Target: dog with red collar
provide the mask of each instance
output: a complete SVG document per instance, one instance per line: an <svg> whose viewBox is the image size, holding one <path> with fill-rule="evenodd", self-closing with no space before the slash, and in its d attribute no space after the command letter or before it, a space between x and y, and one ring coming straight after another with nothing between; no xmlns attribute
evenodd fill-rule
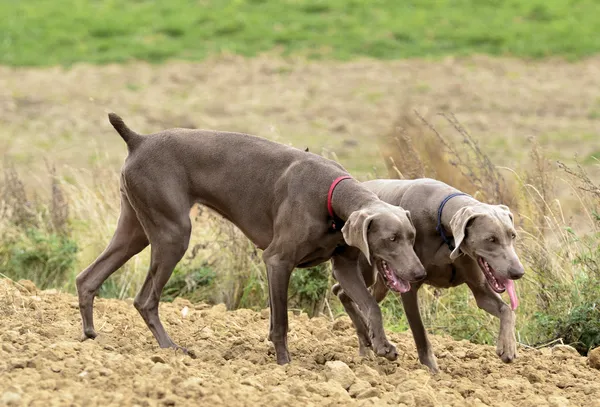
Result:
<svg viewBox="0 0 600 407"><path fill-rule="evenodd" d="M410 282L424 278L425 270L413 250L415 229L406 210L384 202L349 175L341 165L315 154L247 134L187 129L171 129L144 136L132 131L117 114L111 113L108 119L127 145L128 155L121 171L121 213L114 236L102 254L87 268L79 274L76 280L84 339L96 337L93 321L93 300L102 283L128 260L149 245L152 249L150 271L133 303L161 347L182 349L169 337L160 320L158 310L160 295L174 268L187 250L191 233L190 208L197 203L209 207L237 226L262 251L267 270L271 314L269 336L274 345L278 364L291 362L287 342L288 321L287 301L290 276L295 267L310 267L331 259L335 267L335 277L348 296L369 320L363 329L370 345L377 354L390 359L397 358L396 348L386 340L379 306L369 292L357 267L349 267L358 252L362 254L366 262L376 268L390 289L402 292L410 288Z"/></svg>

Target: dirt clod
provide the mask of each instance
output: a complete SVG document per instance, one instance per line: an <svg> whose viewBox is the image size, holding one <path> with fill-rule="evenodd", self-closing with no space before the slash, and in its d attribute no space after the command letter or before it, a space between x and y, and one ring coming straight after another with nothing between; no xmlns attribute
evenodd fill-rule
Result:
<svg viewBox="0 0 600 407"><path fill-rule="evenodd" d="M356 378L353 372L346 363L339 361L330 361L325 364L327 370L325 374L328 380L337 382L345 389L349 389L352 384Z"/></svg>
<svg viewBox="0 0 600 407"><path fill-rule="evenodd" d="M596 369L600 369L600 347L598 347L594 349L588 352L588 362L589 366Z"/></svg>
<svg viewBox="0 0 600 407"><path fill-rule="evenodd" d="M162 304L160 309L168 334L180 345L195 351L196 359L180 351L160 349L134 307L125 301L98 299L95 317L99 335L95 340L78 342L81 326L79 310L69 305L77 300L70 294L41 295L37 310L24 306L32 294L20 292L10 280L0 280L0 370L2 374L0 405L89 405L91 400L104 406L195 406L264 405L425 406L593 406L600 391L598 370L593 369L568 349L543 352L525 349L513 364L503 364L494 354L494 348L432 336L431 341L436 353L448 352L448 356L439 360L440 374L432 375L416 360L416 350L410 333L390 333L389 337L406 356L393 362L380 358L359 358L354 328L349 324L321 318L306 319L305 314L290 314L291 331L288 342L292 358L292 364L281 366L276 365L272 344L265 340L270 322L252 310L226 311L223 306L211 307L193 306L184 302ZM181 318L182 306L188 306L188 316ZM467 355L463 360L453 356L456 352ZM110 333L100 328L112 326Z"/></svg>
<svg viewBox="0 0 600 407"><path fill-rule="evenodd" d="M372 388L371 384L364 380L358 379L350 386L348 391L351 397L357 398L358 395Z"/></svg>

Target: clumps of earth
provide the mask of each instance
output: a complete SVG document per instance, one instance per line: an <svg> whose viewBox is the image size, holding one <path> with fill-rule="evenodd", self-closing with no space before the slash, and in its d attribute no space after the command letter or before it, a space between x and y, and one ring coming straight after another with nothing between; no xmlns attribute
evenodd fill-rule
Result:
<svg viewBox="0 0 600 407"><path fill-rule="evenodd" d="M160 349L130 301L96 299L95 322L99 335L96 340L80 342L80 320L76 296L51 290L40 291L30 282L1 279L0 284L0 405L15 406L91 405L114 406L255 406L259 405L278 406L525 406L600 406L600 371L590 366L600 362L597 352L589 361L567 345L537 350L523 348L514 364L504 364L496 357L494 348L435 336L431 337L441 371L435 376L419 364L410 332L388 335L398 348L399 359L393 362L380 358L359 358L355 333L348 317L342 316L332 321L326 317L308 318L306 314L290 314L289 346L293 363L282 367L276 364L272 345L267 339L269 311L257 312L245 309L227 311L223 305L194 304L182 299L160 305L161 317L174 340L191 350L192 356L168 349Z"/></svg>

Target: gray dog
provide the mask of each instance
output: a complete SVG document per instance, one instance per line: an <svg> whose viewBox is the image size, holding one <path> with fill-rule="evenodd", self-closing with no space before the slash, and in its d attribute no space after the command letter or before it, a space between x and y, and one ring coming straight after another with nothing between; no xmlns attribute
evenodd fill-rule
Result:
<svg viewBox="0 0 600 407"><path fill-rule="evenodd" d="M84 339L96 337L93 322L93 300L102 283L129 259L150 244L152 249L150 270L134 303L161 348L179 348L167 334L159 318L158 309L160 295L174 268L187 250L191 232L190 209L195 203L204 204L235 224L261 250L267 268L271 314L269 336L274 345L278 364L288 363L290 358L287 346L288 315L287 300L289 279L294 267L309 267L331 259L334 265L347 264L348 245L356 247L365 255L368 262L373 262L389 285L398 290L411 286L409 282L424 278L425 272L413 249L415 229L406 210L382 201L372 192L350 177L341 165L317 155L250 135L189 129L172 129L144 137L129 129L120 117L111 113L108 119L127 144L128 154L121 172L121 213L114 236L106 249L76 280ZM366 287L357 268L334 274L340 284L369 320L368 335L375 353L390 359L398 357L395 348L385 337L379 306Z"/></svg>
<svg viewBox="0 0 600 407"><path fill-rule="evenodd" d="M432 179L411 180L380 180L368 181L362 184L375 193L383 200L394 205L398 205L410 211L417 233L414 249L428 273L426 279L412 286L410 291L402 293L403 306L417 347L419 360L433 371L438 371L438 366L420 316L417 299L417 292L422 283L444 288L457 286L466 283L472 291L479 307L500 319L500 330L497 346L497 353L504 362L511 362L517 355L515 335L515 313L518 303L513 281L524 276L524 269L516 254L513 244L516 235L512 215L507 206L484 204L446 184ZM367 318L359 313L341 285L336 284L333 288L356 326L359 342L360 353L364 355L369 352L366 330ZM378 303L382 301L388 291L386 282L378 278L359 253L354 252L355 259L352 267L358 266L362 271L367 286L371 286L372 292ZM500 294L508 291L511 307L502 301Z"/></svg>

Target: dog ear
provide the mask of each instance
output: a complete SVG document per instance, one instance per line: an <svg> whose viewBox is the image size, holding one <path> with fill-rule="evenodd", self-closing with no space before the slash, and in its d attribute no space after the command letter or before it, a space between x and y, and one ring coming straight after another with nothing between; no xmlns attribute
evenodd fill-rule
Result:
<svg viewBox="0 0 600 407"><path fill-rule="evenodd" d="M466 235L466 229L469 222L471 220L478 216L483 215L481 212L477 212L471 207L467 206L461 208L455 213L450 222L450 226L454 240L455 249L451 252L450 257L453 260L457 258L460 254L460 247L463 242Z"/></svg>
<svg viewBox="0 0 600 407"><path fill-rule="evenodd" d="M508 206L500 204L495 206L507 214L513 226L514 226L514 219L513 215Z"/></svg>
<svg viewBox="0 0 600 407"><path fill-rule="evenodd" d="M351 213L342 229L343 238L348 245L360 249L367 259L370 265L371 264L370 253L368 242L368 229L371 222L376 215L374 214L370 214L366 211L360 210Z"/></svg>
<svg viewBox="0 0 600 407"><path fill-rule="evenodd" d="M411 225L414 227L414 224L411 216L410 211L406 210L405 210L406 215Z"/></svg>

